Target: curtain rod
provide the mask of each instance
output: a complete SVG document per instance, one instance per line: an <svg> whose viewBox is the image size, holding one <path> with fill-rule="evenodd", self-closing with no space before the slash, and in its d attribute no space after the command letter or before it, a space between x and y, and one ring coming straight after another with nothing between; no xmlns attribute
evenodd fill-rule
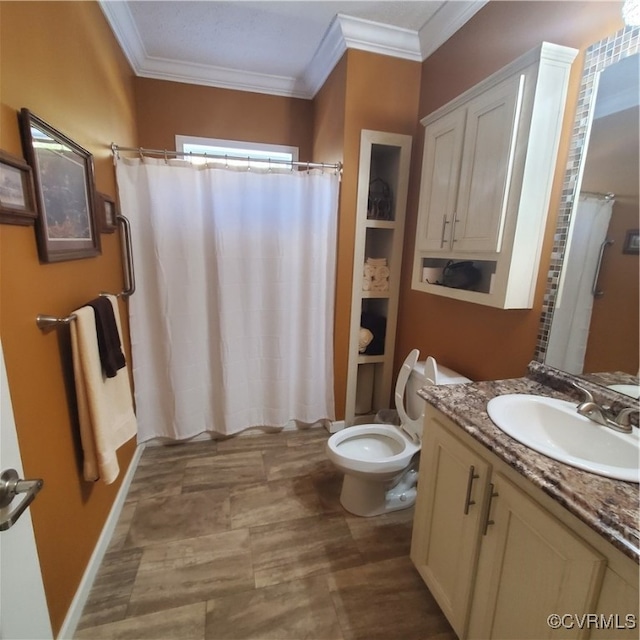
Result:
<svg viewBox="0 0 640 640"><path fill-rule="evenodd" d="M220 159L245 160L248 162L266 162L270 164L281 164L293 167L300 167L308 169L332 169L339 173L341 172L343 166L341 162L333 163L327 163L292 161L279 159L261 158L253 158L250 156L237 156L233 155L190 152L176 151L164 149L160 150L154 149L128 147L124 147L111 143L111 149L114 157L119 157L119 152L133 152L138 153L141 157L154 155L164 157L165 161L169 157L201 157L207 159Z"/></svg>

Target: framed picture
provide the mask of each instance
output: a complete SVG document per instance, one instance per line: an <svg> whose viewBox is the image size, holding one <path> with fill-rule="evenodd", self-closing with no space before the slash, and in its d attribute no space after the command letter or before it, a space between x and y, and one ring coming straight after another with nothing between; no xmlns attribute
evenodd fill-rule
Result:
<svg viewBox="0 0 640 640"><path fill-rule="evenodd" d="M31 168L21 159L0 150L0 223L27 225L33 224L37 216Z"/></svg>
<svg viewBox="0 0 640 640"><path fill-rule="evenodd" d="M625 239L623 247L623 254L640 254L640 229L632 229L627 231L625 235Z"/></svg>
<svg viewBox="0 0 640 640"><path fill-rule="evenodd" d="M113 198L106 194L98 192L97 194L97 203L100 221L100 229L102 233L112 233L116 230L117 224L117 209L115 201Z"/></svg>
<svg viewBox="0 0 640 640"><path fill-rule="evenodd" d="M92 155L80 146L26 109L22 109L19 114L20 128L25 156L32 169L37 206L36 233L40 261L46 263L97 256L100 252L100 237L96 220L95 194Z"/></svg>

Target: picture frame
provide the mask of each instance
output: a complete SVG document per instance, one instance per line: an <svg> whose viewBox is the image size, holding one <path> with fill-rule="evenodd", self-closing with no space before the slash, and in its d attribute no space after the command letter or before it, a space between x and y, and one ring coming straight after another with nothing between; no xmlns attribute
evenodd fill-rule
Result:
<svg viewBox="0 0 640 640"><path fill-rule="evenodd" d="M35 225L38 250L40 262L47 263L93 257L101 253L100 237L96 214L93 160L92 154L25 108L19 112L19 123L25 157L32 170L37 210Z"/></svg>
<svg viewBox="0 0 640 640"><path fill-rule="evenodd" d="M623 247L623 254L640 254L640 229L631 229L626 231Z"/></svg>
<svg viewBox="0 0 640 640"><path fill-rule="evenodd" d="M114 233L117 227L117 207L114 198L105 193L97 192L96 197L98 207L100 222L100 231L103 233Z"/></svg>
<svg viewBox="0 0 640 640"><path fill-rule="evenodd" d="M32 172L30 166L23 160L4 151L0 150L0 223L28 226L34 224L37 214Z"/></svg>

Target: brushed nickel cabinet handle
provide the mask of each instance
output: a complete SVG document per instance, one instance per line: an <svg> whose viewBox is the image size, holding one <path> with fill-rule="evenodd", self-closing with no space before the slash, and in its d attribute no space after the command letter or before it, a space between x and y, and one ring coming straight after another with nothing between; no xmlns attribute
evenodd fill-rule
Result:
<svg viewBox="0 0 640 640"><path fill-rule="evenodd" d="M495 487L492 482L490 485L490 492L489 497L486 514L486 518L484 528L483 535L486 535L488 530L489 525L495 524L494 520L490 519L491 511L492 501L494 497L498 497L499 495L497 491L495 491Z"/></svg>
<svg viewBox="0 0 640 640"><path fill-rule="evenodd" d="M474 480L479 478L479 475L475 473L475 469L473 465L470 465L466 493L465 503L464 508L464 514L468 515L470 506L476 504L475 500L471 500L471 496L473 484Z"/></svg>

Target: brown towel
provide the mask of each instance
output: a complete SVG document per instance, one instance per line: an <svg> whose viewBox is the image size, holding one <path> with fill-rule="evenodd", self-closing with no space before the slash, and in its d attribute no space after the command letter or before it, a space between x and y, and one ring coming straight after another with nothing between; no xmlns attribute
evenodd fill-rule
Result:
<svg viewBox="0 0 640 640"><path fill-rule="evenodd" d="M101 296L86 304L93 308L95 315L97 339L101 365L104 373L107 378L112 378L116 376L118 370L124 367L126 363L124 355L121 348L121 344L112 304L106 296Z"/></svg>

